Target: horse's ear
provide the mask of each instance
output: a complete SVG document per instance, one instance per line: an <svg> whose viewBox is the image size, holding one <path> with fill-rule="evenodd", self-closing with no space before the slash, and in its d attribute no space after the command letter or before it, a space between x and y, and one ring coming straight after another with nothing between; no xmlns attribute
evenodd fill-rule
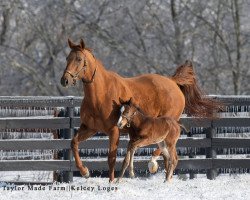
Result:
<svg viewBox="0 0 250 200"><path fill-rule="evenodd" d="M69 37L68 40L68 44L71 49L75 46L77 45L73 43L70 39Z"/></svg>
<svg viewBox="0 0 250 200"><path fill-rule="evenodd" d="M85 44L82 38L80 41L80 46L83 50L85 48Z"/></svg>
<svg viewBox="0 0 250 200"><path fill-rule="evenodd" d="M193 64L191 60L186 60L185 63L186 66L193 66Z"/></svg>

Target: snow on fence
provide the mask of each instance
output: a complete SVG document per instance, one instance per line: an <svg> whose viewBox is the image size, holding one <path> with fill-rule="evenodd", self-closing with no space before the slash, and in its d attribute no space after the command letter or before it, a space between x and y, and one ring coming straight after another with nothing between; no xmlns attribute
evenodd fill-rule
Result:
<svg viewBox="0 0 250 200"><path fill-rule="evenodd" d="M0 97L0 131L7 132L13 130L44 130L61 131L63 136L61 139L46 138L36 139L0 139L0 151L4 151L43 150L41 151L52 150L61 151L61 157L57 155L54 159L37 160L37 158L26 160L14 160L0 159L0 171L55 171L59 172L63 175L61 181L68 182L73 180L73 172L77 170L70 149L70 142L75 130L80 125L79 113L79 109L82 99L81 97ZM250 148L250 96L210 96L210 97L219 99L227 104L227 112L223 113L219 113L219 118L213 120L205 119L198 120L191 117L182 117L181 121L186 127L190 128L191 132L183 134L177 143L179 155L185 155L185 151L188 151L188 158L180 158L177 168L177 171L189 172L192 178L196 172L205 172L208 179L214 179L219 169L239 169L249 173L250 167L250 160L249 156ZM100 137L100 133L98 136L81 143L80 146L82 155L86 164L90 170L107 171L108 169L107 159L99 155L107 155L108 149L108 137ZM135 169L145 171L147 168L148 157L141 157L142 152L146 151L148 156L155 148L154 144L142 149L137 152L138 157L135 160ZM128 142L128 137L121 137L120 141L118 154L123 156ZM121 167L121 158L118 157L116 167L118 171ZM41 116L34 116L37 108L42 108ZM26 116L15 114L22 112ZM90 154L93 158L87 158ZM233 154L237 156L227 156ZM13 110L19 110L17 113ZM226 153L227 157L223 156Z"/></svg>

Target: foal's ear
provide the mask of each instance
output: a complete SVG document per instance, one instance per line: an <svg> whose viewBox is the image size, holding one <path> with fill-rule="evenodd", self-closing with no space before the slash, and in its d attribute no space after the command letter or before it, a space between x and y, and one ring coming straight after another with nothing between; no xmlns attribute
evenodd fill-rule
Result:
<svg viewBox="0 0 250 200"><path fill-rule="evenodd" d="M120 104L125 104L129 105L133 104L133 100L132 97L130 99L126 101L122 100L119 96L119 100Z"/></svg>
<svg viewBox="0 0 250 200"><path fill-rule="evenodd" d="M73 43L70 39L69 37L68 39L68 44L71 49L77 45Z"/></svg>
<svg viewBox="0 0 250 200"><path fill-rule="evenodd" d="M128 106L129 105L133 104L133 98L132 97L128 100L127 104L128 102Z"/></svg>
<svg viewBox="0 0 250 200"><path fill-rule="evenodd" d="M85 48L85 44L82 38L80 41L80 46L83 50Z"/></svg>
<svg viewBox="0 0 250 200"><path fill-rule="evenodd" d="M124 104L126 102L124 101L119 97L119 100L120 104Z"/></svg>

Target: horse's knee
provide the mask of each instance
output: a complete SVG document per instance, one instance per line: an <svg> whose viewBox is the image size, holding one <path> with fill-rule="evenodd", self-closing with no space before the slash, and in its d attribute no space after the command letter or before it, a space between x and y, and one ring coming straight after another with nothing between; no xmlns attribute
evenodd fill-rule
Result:
<svg viewBox="0 0 250 200"><path fill-rule="evenodd" d="M113 165L115 163L116 159L116 154L110 153L109 153L108 157L108 161L109 165Z"/></svg>
<svg viewBox="0 0 250 200"><path fill-rule="evenodd" d="M72 150L75 149L76 145L77 147L78 141L76 137L75 136L71 141L71 148Z"/></svg>

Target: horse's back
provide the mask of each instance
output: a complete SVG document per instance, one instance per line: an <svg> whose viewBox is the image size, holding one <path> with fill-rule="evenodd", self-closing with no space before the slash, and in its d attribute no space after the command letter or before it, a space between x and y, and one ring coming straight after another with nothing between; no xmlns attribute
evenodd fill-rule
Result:
<svg viewBox="0 0 250 200"><path fill-rule="evenodd" d="M183 94L176 82L169 77L163 76L156 74L148 74L130 78L126 78L125 80L129 86L134 98L138 103L140 107L144 111L152 116L170 116L178 120L183 111L185 104L185 99Z"/></svg>

